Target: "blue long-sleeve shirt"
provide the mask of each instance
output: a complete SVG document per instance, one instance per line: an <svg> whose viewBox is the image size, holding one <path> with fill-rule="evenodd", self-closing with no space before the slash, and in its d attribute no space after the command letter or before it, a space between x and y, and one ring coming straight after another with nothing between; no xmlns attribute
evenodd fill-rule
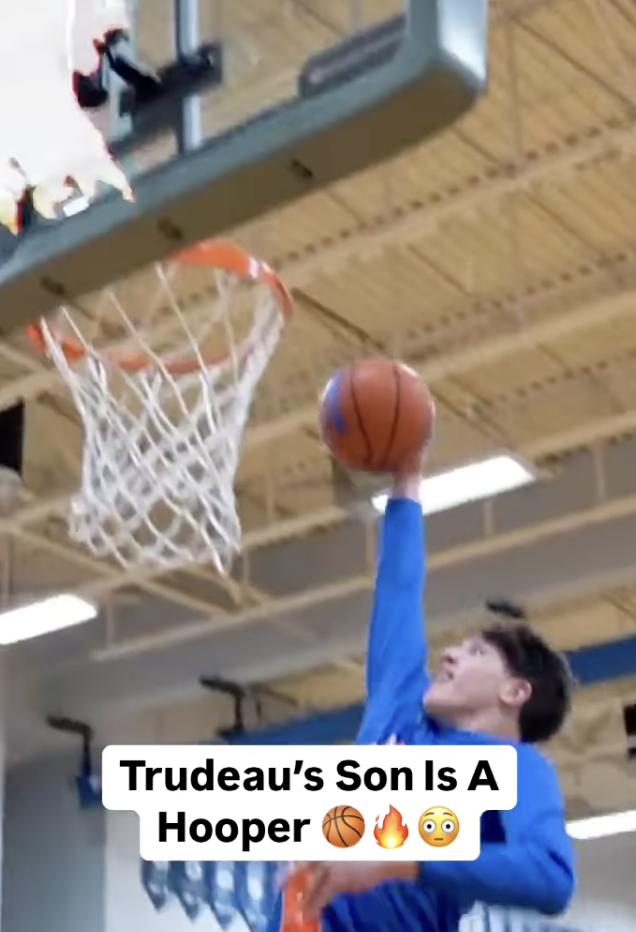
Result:
<svg viewBox="0 0 636 932"><path fill-rule="evenodd" d="M477 901L487 904L533 909L550 916L566 909L574 889L574 850L565 826L564 805L553 766L532 746L520 742L518 746L518 804L511 812L486 812L482 820L482 845L480 857L474 862L423 862L418 881L391 881L363 894L339 896L323 915L323 929L331 932L456 932L461 916ZM419 505L406 499L389 502L383 525L373 613L370 628L367 670L367 703L357 743L382 744L394 739L409 745L498 743L492 737L441 726L424 714L422 700L428 684L424 612L425 557L423 515Z"/></svg>

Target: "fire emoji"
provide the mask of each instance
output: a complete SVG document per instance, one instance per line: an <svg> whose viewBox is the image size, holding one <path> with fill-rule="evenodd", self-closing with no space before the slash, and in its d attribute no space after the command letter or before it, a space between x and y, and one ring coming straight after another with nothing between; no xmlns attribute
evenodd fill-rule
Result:
<svg viewBox="0 0 636 932"><path fill-rule="evenodd" d="M401 813L392 806L390 806L389 813L385 816L381 828L379 824L380 816L376 817L376 823L374 831L374 836L378 845L385 849L395 849L401 847L405 842L408 837L409 833L408 827L403 823Z"/></svg>

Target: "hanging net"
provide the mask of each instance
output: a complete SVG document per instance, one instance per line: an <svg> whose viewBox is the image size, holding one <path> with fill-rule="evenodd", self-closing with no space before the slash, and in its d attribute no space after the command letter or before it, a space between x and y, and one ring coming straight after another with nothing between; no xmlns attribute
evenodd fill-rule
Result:
<svg viewBox="0 0 636 932"><path fill-rule="evenodd" d="M225 574L242 541L234 489L240 447L255 390L274 352L291 311L291 298L279 278L269 267L228 242L209 241L180 253L168 262L155 265L78 303L60 308L53 317L29 328L29 337L56 366L70 390L83 424L84 450L80 489L70 502L69 535L99 558L111 558L126 568L155 566L169 569L191 564L211 562Z"/></svg>

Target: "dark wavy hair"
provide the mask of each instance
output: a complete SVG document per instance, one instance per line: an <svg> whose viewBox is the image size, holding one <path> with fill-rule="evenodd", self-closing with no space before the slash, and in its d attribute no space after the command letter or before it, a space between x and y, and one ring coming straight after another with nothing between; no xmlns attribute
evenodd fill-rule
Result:
<svg viewBox="0 0 636 932"><path fill-rule="evenodd" d="M531 685L532 693L521 709L519 718L520 734L523 741L530 743L540 743L548 741L559 732L571 708L574 682L569 664L564 655L552 649L542 636L533 630L527 619L525 611L517 605L501 600L492 600L487 603L488 610L502 620L482 629L481 635L485 641L495 647L502 656L511 675L524 679Z"/></svg>

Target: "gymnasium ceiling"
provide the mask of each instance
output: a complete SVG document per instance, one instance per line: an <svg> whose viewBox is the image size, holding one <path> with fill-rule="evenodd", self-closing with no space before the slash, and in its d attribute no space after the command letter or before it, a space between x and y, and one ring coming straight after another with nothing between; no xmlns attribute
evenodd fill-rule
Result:
<svg viewBox="0 0 636 932"><path fill-rule="evenodd" d="M44 744L43 713L62 711L103 724L141 702L155 708L200 694L197 678L212 673L263 684L296 713L358 701L363 695L362 665L375 528L349 516L334 490L331 467L316 433L316 397L334 368L364 355L389 352L404 359L428 381L437 399L440 425L430 468L436 470L504 448L520 452L541 470L538 486L482 506L471 506L431 519L428 615L435 647L441 645L479 618L484 597L503 594L527 601L544 633L568 650L636 633L636 484L636 6L627 0L491 0L491 86L487 97L459 125L408 155L233 232L234 238L279 269L296 297L296 316L265 379L248 432L237 484L245 533L245 555L231 581L203 569L136 579L105 563L96 563L67 540L64 507L79 475L81 435L64 387L18 334L0 343L2 405L27 399L26 484L19 510L0 522L5 538L5 582L9 601L64 587L98 599L103 609L98 622L11 648L11 694L18 713L9 725L12 755L28 756ZM573 806L584 809L603 786L613 808L636 803L635 783L628 774L621 708L636 699L636 676L582 691L571 731L556 748ZM337 23L343 4L321 1L322 23L311 13L316 4L252 0L244 5L263 24L260 40L301 28L316 46L328 40L324 19ZM141 4L139 47L158 48L161 27ZM263 59L274 82L286 61L279 43ZM372 19L394 11L392 3L366 0ZM583 787L577 775L585 761L592 785ZM210 717L215 700L205 697Z"/></svg>

